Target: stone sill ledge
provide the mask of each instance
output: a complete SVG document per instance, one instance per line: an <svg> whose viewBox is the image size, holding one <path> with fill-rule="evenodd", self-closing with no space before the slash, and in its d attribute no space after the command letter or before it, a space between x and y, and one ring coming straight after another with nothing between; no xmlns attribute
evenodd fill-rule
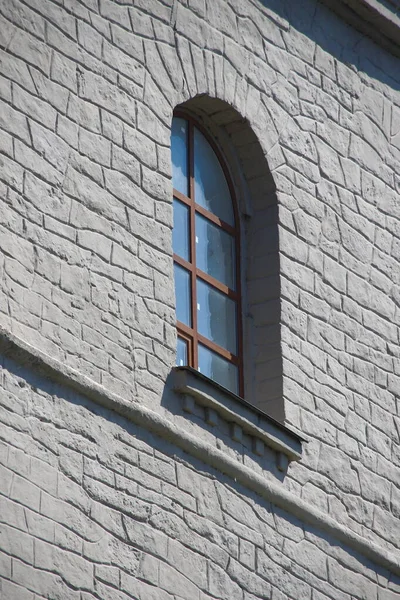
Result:
<svg viewBox="0 0 400 600"><path fill-rule="evenodd" d="M243 433L249 435L253 438L253 452L262 457L264 444L284 456L290 461L301 459L302 451L302 443L304 439L284 425L278 422L256 407L232 393L190 367L175 367L172 374L172 388L183 395L183 409L188 413L193 413L195 402L206 409L206 422L210 425L216 426L220 418L231 424L231 437L236 441L241 442ZM278 466L282 466L281 470L285 470L285 461L278 460Z"/></svg>
<svg viewBox="0 0 400 600"><path fill-rule="evenodd" d="M379 0L322 0L323 3L357 29L372 39L377 43L393 54L400 57L400 13L392 1L393 8L389 6L389 2L383 2Z"/></svg>
<svg viewBox="0 0 400 600"><path fill-rule="evenodd" d="M258 494L263 498L298 518L320 530L328 533L344 544L397 575L400 575L400 559L398 555L359 535L286 489L282 485L261 476L245 465L232 458L225 453L180 428L174 423L163 416L136 403L127 401L66 365L54 359L39 349L30 345L10 332L0 327L0 354L34 370L62 385L67 386L104 407L115 412L175 445L192 456L218 470L246 488Z"/></svg>

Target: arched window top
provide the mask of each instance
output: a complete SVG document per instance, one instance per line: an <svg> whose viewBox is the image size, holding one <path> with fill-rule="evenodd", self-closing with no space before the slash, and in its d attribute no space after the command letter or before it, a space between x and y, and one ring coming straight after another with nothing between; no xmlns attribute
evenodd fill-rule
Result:
<svg viewBox="0 0 400 600"><path fill-rule="evenodd" d="M233 205L230 190L220 161L208 140L198 128L182 117L173 118L171 142L172 150L173 178L173 188L185 195L190 196L189 159L189 151L193 152L193 180L194 188L193 193L196 203L231 226L235 225Z"/></svg>
<svg viewBox="0 0 400 600"><path fill-rule="evenodd" d="M235 393L243 396L243 384L239 258L239 228L235 214L234 200L223 164L211 142L192 119L180 114L173 118L171 137L172 169L174 193L174 221L173 242L175 270L176 307L178 338L177 364L191 366Z"/></svg>

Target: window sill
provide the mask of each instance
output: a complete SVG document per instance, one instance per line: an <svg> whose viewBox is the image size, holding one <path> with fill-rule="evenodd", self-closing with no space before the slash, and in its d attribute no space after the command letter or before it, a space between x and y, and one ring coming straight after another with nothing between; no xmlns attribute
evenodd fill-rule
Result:
<svg viewBox="0 0 400 600"><path fill-rule="evenodd" d="M188 413L194 413L196 403L205 408L205 420L210 425L217 425L219 418L231 424L231 437L236 441L240 442L244 433L253 438L253 450L257 455L262 456L264 452L264 445L272 449L278 453L278 467L282 471L286 470L287 462L300 460L302 453L302 443L304 439L284 425L276 421L259 409L214 382L190 367L175 367L173 371L173 389L183 395L183 410Z"/></svg>

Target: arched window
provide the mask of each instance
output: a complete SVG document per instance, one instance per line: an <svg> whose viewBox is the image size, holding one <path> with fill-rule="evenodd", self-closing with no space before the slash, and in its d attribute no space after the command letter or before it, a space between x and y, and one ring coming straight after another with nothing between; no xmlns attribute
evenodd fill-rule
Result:
<svg viewBox="0 0 400 600"><path fill-rule="evenodd" d="M178 344L177 349L177 366L188 365L238 395L243 395L242 347L239 262L240 258L239 227L236 202L226 168L216 148L198 124L188 116L177 113L172 122L171 146L174 195L174 225L173 236Z"/></svg>

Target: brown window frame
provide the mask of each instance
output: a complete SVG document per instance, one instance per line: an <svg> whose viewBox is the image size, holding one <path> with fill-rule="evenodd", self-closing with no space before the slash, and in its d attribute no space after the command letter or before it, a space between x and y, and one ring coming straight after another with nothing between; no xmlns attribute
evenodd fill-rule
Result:
<svg viewBox="0 0 400 600"><path fill-rule="evenodd" d="M189 233L190 263L175 253L173 255L174 262L190 272L191 284L191 327L177 320L177 335L187 343L188 355L188 366L198 369L198 342L238 367L238 395L243 397L244 393L243 359L242 316L240 237L240 224L237 199L231 177L225 161L220 151L208 133L196 119L182 111L175 111L174 116L185 120L188 124L187 146L188 152L189 197L173 188L173 197L189 207ZM234 216L234 227L228 224L206 209L195 203L194 154L194 131L195 127L202 133L214 152L222 168L230 192ZM197 323L197 305L196 278L201 279L228 297L236 301L237 356L203 336L198 332ZM235 266L236 292L198 268L196 264L195 214L200 214L233 236L235 247Z"/></svg>

